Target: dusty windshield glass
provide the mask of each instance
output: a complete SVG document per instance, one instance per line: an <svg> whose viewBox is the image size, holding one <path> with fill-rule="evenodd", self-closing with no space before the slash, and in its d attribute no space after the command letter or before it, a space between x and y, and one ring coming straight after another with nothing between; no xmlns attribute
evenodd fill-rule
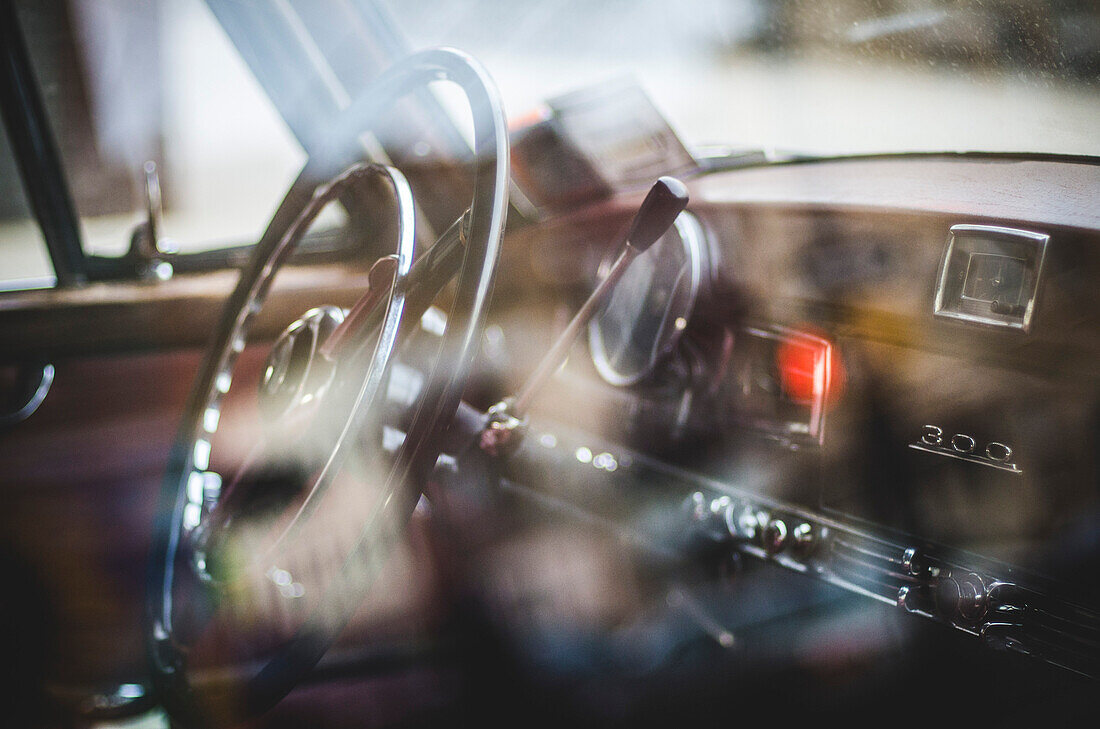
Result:
<svg viewBox="0 0 1100 729"><path fill-rule="evenodd" d="M617 0L595 3L578 0L472 0L462 3L439 0L383 0L414 47L448 44L470 51L486 64L502 90L509 115L516 119L548 96L629 74L638 80L690 145L716 144L831 154L895 151L1002 151L1097 155L1100 145L1100 6L1092 0Z"/></svg>
<svg viewBox="0 0 1100 729"><path fill-rule="evenodd" d="M361 0L392 19L393 49L455 46L481 59L496 80L514 129L547 99L590 86L637 83L696 155L748 148L820 155L920 151L983 151L1097 155L1100 141L1100 6L1092 0L612 0ZM254 242L306 157L299 140L204 0L161 0L145 3L80 0L16 0L16 8L76 206L84 247L90 253L115 257L127 250L134 227L143 221L142 170L146 160L157 162L164 199L164 232L183 253ZM0 146L0 251L4 251L0 279L49 281L51 272L8 146ZM323 20L328 4L275 3L272 12L289 13L303 29ZM242 43L265 29L239 28ZM370 53L364 48L356 67L370 68Z"/></svg>

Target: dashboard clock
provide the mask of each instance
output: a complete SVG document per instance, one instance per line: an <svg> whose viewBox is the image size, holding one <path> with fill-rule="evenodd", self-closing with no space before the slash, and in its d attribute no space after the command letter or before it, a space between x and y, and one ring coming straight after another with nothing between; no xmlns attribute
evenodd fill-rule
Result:
<svg viewBox="0 0 1100 729"><path fill-rule="evenodd" d="M1030 327L1043 260L1049 236L1045 234L994 226L964 224L952 226L941 265L933 313L938 317L1009 328L1026 332Z"/></svg>

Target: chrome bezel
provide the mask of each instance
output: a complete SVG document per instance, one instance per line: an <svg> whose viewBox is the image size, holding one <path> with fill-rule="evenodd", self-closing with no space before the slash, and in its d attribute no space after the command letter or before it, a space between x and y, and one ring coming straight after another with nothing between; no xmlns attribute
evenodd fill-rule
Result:
<svg viewBox="0 0 1100 729"><path fill-rule="evenodd" d="M1046 249L1050 239L1047 234L1005 227L975 224L959 224L951 227L939 268L933 311L934 316L976 324L1006 328L1026 333L1030 329L1039 288ZM1011 242L1030 244L1034 247L1035 264L1034 277L1022 315L1013 319L1001 318L950 309L956 303L946 301L950 263L958 238L964 234L984 236L994 240L1007 240Z"/></svg>
<svg viewBox="0 0 1100 729"><path fill-rule="evenodd" d="M595 368L603 379L610 384L622 387L637 384L651 375L663 357L673 350L684 331L673 326L665 344L656 352L645 367L635 374L629 375L620 372L609 362L600 333L599 314L590 321L588 329L589 348ZM694 308L702 282L705 233L699 219L687 212L683 212L675 219L673 228L666 235L674 229L683 246L690 270L690 287L683 317L687 321ZM672 313L671 308L666 314L666 321Z"/></svg>
<svg viewBox="0 0 1100 729"><path fill-rule="evenodd" d="M807 417L803 420L784 420L753 417L735 417L736 421L740 424L794 443L823 445L828 406L828 393L833 381L835 349L831 341L817 335L781 326L760 327L748 326L739 330L739 336L750 337L780 344L787 343L813 348L824 363L819 375L824 379L815 387L821 393L809 402Z"/></svg>

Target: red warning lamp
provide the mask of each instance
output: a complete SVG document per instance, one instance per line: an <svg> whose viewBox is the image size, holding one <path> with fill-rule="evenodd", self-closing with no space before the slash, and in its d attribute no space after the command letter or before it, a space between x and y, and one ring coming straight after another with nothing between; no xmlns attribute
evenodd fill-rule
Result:
<svg viewBox="0 0 1100 729"><path fill-rule="evenodd" d="M835 348L829 340L800 329L797 336L788 338L781 342L776 351L776 364L782 389L787 398L796 403L820 407L837 399L843 389L844 375L843 367Z"/></svg>

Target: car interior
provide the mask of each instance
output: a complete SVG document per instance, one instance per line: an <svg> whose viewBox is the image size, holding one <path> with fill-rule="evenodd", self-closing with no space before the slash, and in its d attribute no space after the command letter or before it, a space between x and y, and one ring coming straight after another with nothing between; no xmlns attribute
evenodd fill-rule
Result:
<svg viewBox="0 0 1100 729"><path fill-rule="evenodd" d="M4 725L54 727L714 726L764 720L1036 725L1096 720L1100 656L1100 9L1086 0L696 0L673 2L303 0L0 0L0 190L0 555Z"/></svg>

